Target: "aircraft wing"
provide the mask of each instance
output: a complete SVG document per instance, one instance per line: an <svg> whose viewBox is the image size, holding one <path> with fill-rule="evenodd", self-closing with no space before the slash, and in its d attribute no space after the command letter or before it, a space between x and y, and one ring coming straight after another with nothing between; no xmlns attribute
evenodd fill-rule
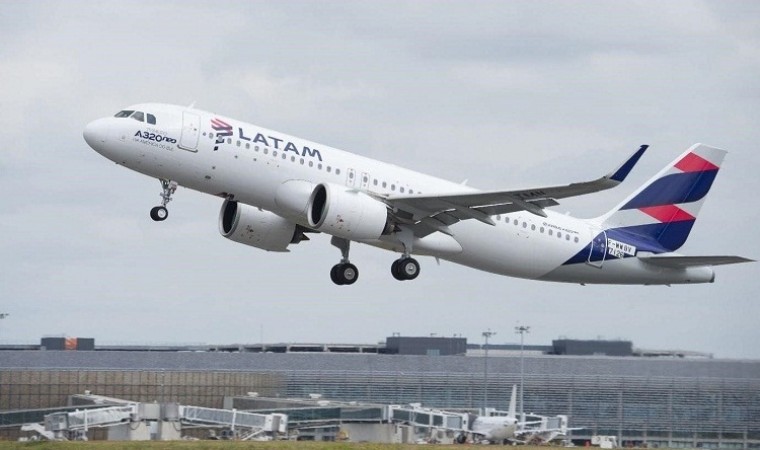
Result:
<svg viewBox="0 0 760 450"><path fill-rule="evenodd" d="M649 146L643 145L614 170L606 175L595 180L564 185L517 190L426 195L390 196L383 200L395 211L396 217L401 221L415 226L415 235L423 236L438 230L450 235L449 226L462 220L475 219L490 225L495 225L490 216L498 214L505 214L518 211L526 211L546 218L544 208L560 204L556 200L605 190L616 186L623 181Z"/></svg>
<svg viewBox="0 0 760 450"><path fill-rule="evenodd" d="M691 267L712 266L750 262L754 262L754 260L738 256L662 256L653 255L649 256L639 256L638 258L646 263L662 267L674 269L683 269Z"/></svg>

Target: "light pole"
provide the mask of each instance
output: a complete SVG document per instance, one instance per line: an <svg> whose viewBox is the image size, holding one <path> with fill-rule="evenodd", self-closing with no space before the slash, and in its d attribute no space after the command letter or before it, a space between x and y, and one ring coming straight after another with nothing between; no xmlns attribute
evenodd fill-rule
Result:
<svg viewBox="0 0 760 450"><path fill-rule="evenodd" d="M525 420L524 415L524 405L523 401L524 389L524 334L529 333L530 327L528 326L515 326L515 332L521 336L520 347L520 370L521 368L520 377L520 420L524 423Z"/></svg>
<svg viewBox="0 0 760 450"><path fill-rule="evenodd" d="M481 334L485 339L485 343L484 350L485 348L484 367L484 414L486 413L486 409L488 406L488 341L490 337L494 336L497 332L493 332L489 329Z"/></svg>

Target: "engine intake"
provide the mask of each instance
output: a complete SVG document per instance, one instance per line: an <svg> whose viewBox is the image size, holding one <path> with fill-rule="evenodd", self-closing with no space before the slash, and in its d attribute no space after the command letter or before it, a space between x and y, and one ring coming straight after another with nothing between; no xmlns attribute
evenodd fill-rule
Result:
<svg viewBox="0 0 760 450"><path fill-rule="evenodd" d="M328 183L323 183L316 186L309 199L307 210L307 220L310 228L350 240L370 240L377 239L384 234L389 234L392 230L392 225L388 217L388 210L386 205L362 192Z"/></svg>
<svg viewBox="0 0 760 450"><path fill-rule="evenodd" d="M290 243L297 243L306 238L303 234L303 229L296 224L269 211L259 209L248 205L240 204L235 201L226 200L222 206L219 219L219 228L221 235L233 241L269 251L282 252L288 252L287 248Z"/></svg>

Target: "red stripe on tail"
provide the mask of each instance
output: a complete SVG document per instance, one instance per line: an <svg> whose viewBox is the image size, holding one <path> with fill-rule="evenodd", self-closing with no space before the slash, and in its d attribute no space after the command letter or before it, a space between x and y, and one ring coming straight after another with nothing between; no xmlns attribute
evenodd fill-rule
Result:
<svg viewBox="0 0 760 450"><path fill-rule="evenodd" d="M639 208L639 210L664 223L677 222L682 221L695 220L696 218L687 212L674 205L664 205L662 206L656 206Z"/></svg>
<svg viewBox="0 0 760 450"><path fill-rule="evenodd" d="M689 153L678 162L675 167L684 172L700 172L705 171L718 170L719 167L694 153Z"/></svg>

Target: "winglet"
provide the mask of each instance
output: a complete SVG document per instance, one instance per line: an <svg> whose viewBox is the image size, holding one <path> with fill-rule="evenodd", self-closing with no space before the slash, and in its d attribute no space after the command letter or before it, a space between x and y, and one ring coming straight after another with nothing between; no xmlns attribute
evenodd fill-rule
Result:
<svg viewBox="0 0 760 450"><path fill-rule="evenodd" d="M627 160L620 166L614 171L605 177L609 179L621 183L627 176L636 164L640 158L648 148L648 145L641 145L639 149Z"/></svg>

